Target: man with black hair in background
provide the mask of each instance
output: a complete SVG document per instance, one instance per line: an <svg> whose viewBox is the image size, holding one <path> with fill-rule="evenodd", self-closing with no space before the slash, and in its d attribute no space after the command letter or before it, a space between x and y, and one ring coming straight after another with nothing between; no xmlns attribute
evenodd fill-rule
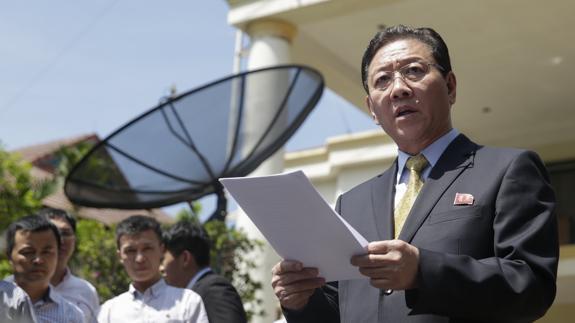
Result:
<svg viewBox="0 0 575 323"><path fill-rule="evenodd" d="M102 305L98 318L99 323L120 323L127 322L134 323L143 322L166 323L171 322L202 323L208 323L207 317L202 300L199 295L192 291L167 285L160 273L160 266L164 251L164 247L160 225L156 220L150 217L139 215L134 215L120 222L116 228L117 253L128 275L132 281L128 291L107 301Z"/></svg>
<svg viewBox="0 0 575 323"><path fill-rule="evenodd" d="M76 220L70 214L63 210L51 208L44 208L37 213L44 217L54 224L59 230L62 241L59 252L58 261L55 272L51 280L52 287L63 297L77 306L83 311L86 322L91 323L97 322L97 316L99 309L99 300L97 292L94 286L87 281L72 274L68 266L68 264L75 250L76 240Z"/></svg>
<svg viewBox="0 0 575 323"><path fill-rule="evenodd" d="M181 221L172 226L164 235L164 241L166 249L162 266L167 283L174 286L191 289L199 294L203 300L210 323L234 323L247 322L246 316L241 299L237 291L228 280L214 272L210 267L210 240L206 232L201 226L188 221Z"/></svg>

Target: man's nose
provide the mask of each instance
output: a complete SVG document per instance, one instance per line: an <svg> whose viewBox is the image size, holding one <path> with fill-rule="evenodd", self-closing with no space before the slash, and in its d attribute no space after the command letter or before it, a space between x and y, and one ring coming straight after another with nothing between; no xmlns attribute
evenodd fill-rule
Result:
<svg viewBox="0 0 575 323"><path fill-rule="evenodd" d="M36 264L43 264L45 262L45 258L41 255L35 255L33 259L33 263Z"/></svg>
<svg viewBox="0 0 575 323"><path fill-rule="evenodd" d="M145 257L142 253L138 252L136 255L135 261L138 262L143 262L145 258Z"/></svg>
<svg viewBox="0 0 575 323"><path fill-rule="evenodd" d="M396 75L395 74L391 85L391 90L390 94L392 99L402 99L411 96L412 92L412 90L407 83L403 78L403 77Z"/></svg>

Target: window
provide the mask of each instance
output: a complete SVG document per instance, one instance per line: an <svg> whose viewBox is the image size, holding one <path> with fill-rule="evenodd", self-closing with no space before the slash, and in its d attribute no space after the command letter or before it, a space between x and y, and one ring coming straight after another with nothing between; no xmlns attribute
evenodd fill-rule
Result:
<svg viewBox="0 0 575 323"><path fill-rule="evenodd" d="M551 163L547 165L551 178L551 182L556 194L557 202L556 214L558 218L559 230L559 240L560 244L566 244L575 243L575 165L575 161L570 161L555 163Z"/></svg>

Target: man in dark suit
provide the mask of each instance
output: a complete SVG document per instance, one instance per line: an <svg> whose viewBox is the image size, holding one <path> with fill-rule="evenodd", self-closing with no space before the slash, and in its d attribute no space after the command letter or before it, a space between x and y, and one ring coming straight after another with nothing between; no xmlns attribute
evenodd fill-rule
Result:
<svg viewBox="0 0 575 323"><path fill-rule="evenodd" d="M166 281L171 285L178 287L191 289L200 295L204 303L210 323L234 323L247 322L246 314L240 297L235 288L223 277L214 273L210 267L210 241L208 235L202 227L187 221L180 221L170 228L164 235L166 250L162 266Z"/></svg>
<svg viewBox="0 0 575 323"><path fill-rule="evenodd" d="M366 103L374 119L399 147L398 157L390 169L339 197L336 210L370 242L365 254L352 257L351 262L367 279L352 280L326 284L315 269L296 261L282 261L273 268L272 285L289 322L531 322L544 315L555 298L558 251L556 220L553 212L555 200L545 167L535 153L523 150L485 147L474 143L451 126L451 108L456 98L456 79L451 67L447 46L438 34L430 28L412 28L400 25L381 31L371 40L362 60L362 80L367 93Z"/></svg>

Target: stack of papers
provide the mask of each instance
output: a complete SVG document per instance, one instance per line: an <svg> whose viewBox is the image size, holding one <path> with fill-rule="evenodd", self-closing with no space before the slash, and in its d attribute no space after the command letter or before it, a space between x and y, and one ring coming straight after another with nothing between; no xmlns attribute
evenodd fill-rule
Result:
<svg viewBox="0 0 575 323"><path fill-rule="evenodd" d="M297 171L292 173L258 177L224 178L219 180L276 251L283 259L297 260L303 263L305 267L313 267L318 268L320 277L324 277L328 281L367 278L359 273L358 269L350 264L350 259L353 255L366 254L367 240L352 227L338 214L334 211L315 189L303 172Z"/></svg>

